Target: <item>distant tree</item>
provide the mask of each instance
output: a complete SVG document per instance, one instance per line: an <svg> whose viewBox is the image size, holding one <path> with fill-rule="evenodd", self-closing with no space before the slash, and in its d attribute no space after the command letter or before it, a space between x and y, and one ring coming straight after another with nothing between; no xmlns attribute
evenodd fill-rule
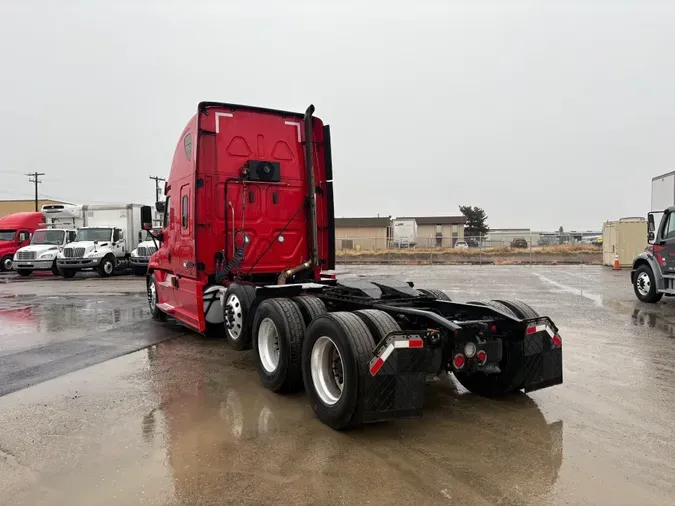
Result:
<svg viewBox="0 0 675 506"><path fill-rule="evenodd" d="M464 231L465 237L476 237L487 234L489 230L489 227L486 222L487 220L487 215L483 209L475 206L459 206L460 211L466 218L466 222Z"/></svg>

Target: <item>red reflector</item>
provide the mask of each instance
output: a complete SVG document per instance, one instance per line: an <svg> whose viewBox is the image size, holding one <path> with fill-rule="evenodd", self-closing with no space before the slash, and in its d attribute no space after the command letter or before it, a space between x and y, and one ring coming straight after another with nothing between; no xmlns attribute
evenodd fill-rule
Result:
<svg viewBox="0 0 675 506"><path fill-rule="evenodd" d="M487 360L487 355L485 351L481 350L479 350L476 355L476 359L481 363L481 365L485 363Z"/></svg>
<svg viewBox="0 0 675 506"><path fill-rule="evenodd" d="M408 344L409 348L419 348L423 347L423 341L420 339L413 339L415 340L410 339Z"/></svg>
<svg viewBox="0 0 675 506"><path fill-rule="evenodd" d="M528 335L536 333L536 326L530 326L532 327L528 327L526 332Z"/></svg>
<svg viewBox="0 0 675 506"><path fill-rule="evenodd" d="M495 326L494 324L491 328L491 329L494 334L497 330L496 324Z"/></svg>
<svg viewBox="0 0 675 506"><path fill-rule="evenodd" d="M372 376L376 375L384 363L384 361L380 356L372 366L370 370Z"/></svg>
<svg viewBox="0 0 675 506"><path fill-rule="evenodd" d="M463 355L461 354L456 354L453 360L453 364L456 369L462 369L465 363L465 359Z"/></svg>
<svg viewBox="0 0 675 506"><path fill-rule="evenodd" d="M561 347L562 343L562 340L560 336L556 335L554 335L552 339L555 344L559 347Z"/></svg>

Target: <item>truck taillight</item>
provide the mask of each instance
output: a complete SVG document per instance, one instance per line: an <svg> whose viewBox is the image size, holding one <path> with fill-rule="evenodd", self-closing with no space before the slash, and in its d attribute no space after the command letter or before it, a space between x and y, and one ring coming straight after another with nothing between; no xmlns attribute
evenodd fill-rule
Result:
<svg viewBox="0 0 675 506"><path fill-rule="evenodd" d="M465 364L465 357L460 353L459 353L454 356L453 361L453 365L455 369L459 370L463 368Z"/></svg>
<svg viewBox="0 0 675 506"><path fill-rule="evenodd" d="M483 350L479 350L476 355L476 358L479 363L479 365L484 365L487 361L487 353Z"/></svg>

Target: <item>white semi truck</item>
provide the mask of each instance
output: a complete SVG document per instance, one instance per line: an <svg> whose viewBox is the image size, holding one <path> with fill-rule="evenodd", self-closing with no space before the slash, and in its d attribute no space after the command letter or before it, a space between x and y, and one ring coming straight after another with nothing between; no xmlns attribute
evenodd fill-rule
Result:
<svg viewBox="0 0 675 506"><path fill-rule="evenodd" d="M150 257L157 251L158 244L149 231L139 232L139 239L143 239L134 250L131 251L130 258L130 263L132 272L134 275L141 276L146 274ZM159 232L162 228L153 228L153 232Z"/></svg>
<svg viewBox="0 0 675 506"><path fill-rule="evenodd" d="M143 230L141 220L141 204L112 204L110 205L88 205L82 206L82 226L77 228L77 242L70 243L59 252L56 260L58 269L62 276L69 278L73 277L78 271L87 270L96 270L101 277L109 277L117 271L125 269L131 266L130 258L132 252L139 245L139 233Z"/></svg>
<svg viewBox="0 0 675 506"><path fill-rule="evenodd" d="M79 206L58 204L60 205L44 205L41 210L45 218L45 225L34 232L30 244L21 248L15 253L12 263L12 269L22 276L28 276L35 271L50 271L55 275L59 274L56 262L57 253L67 244L75 240L76 234L76 227L82 224L82 211Z"/></svg>

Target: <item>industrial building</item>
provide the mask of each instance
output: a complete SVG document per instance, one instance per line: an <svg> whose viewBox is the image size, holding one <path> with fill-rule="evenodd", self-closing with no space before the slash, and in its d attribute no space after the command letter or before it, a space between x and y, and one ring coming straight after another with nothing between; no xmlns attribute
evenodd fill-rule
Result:
<svg viewBox="0 0 675 506"><path fill-rule="evenodd" d="M337 250L375 250L388 249L391 237L391 217L356 217L352 218L335 218L335 237Z"/></svg>
<svg viewBox="0 0 675 506"><path fill-rule="evenodd" d="M12 214L20 212L31 212L35 211L35 199L22 199L20 200L0 200L0 218ZM42 207L43 205L58 204L69 204L65 202L46 199L42 200L38 200L38 212Z"/></svg>
<svg viewBox="0 0 675 506"><path fill-rule="evenodd" d="M514 239L525 239L529 245L538 245L541 232L531 230L528 228L502 228L500 229L490 229L482 243L485 247L495 247L510 246Z"/></svg>
<svg viewBox="0 0 675 506"><path fill-rule="evenodd" d="M466 217L462 215L460 216L402 217L397 217L397 220L415 220L417 224L417 247L423 248L436 247L445 247L449 248L454 247L456 242L464 239L464 226L466 222Z"/></svg>

